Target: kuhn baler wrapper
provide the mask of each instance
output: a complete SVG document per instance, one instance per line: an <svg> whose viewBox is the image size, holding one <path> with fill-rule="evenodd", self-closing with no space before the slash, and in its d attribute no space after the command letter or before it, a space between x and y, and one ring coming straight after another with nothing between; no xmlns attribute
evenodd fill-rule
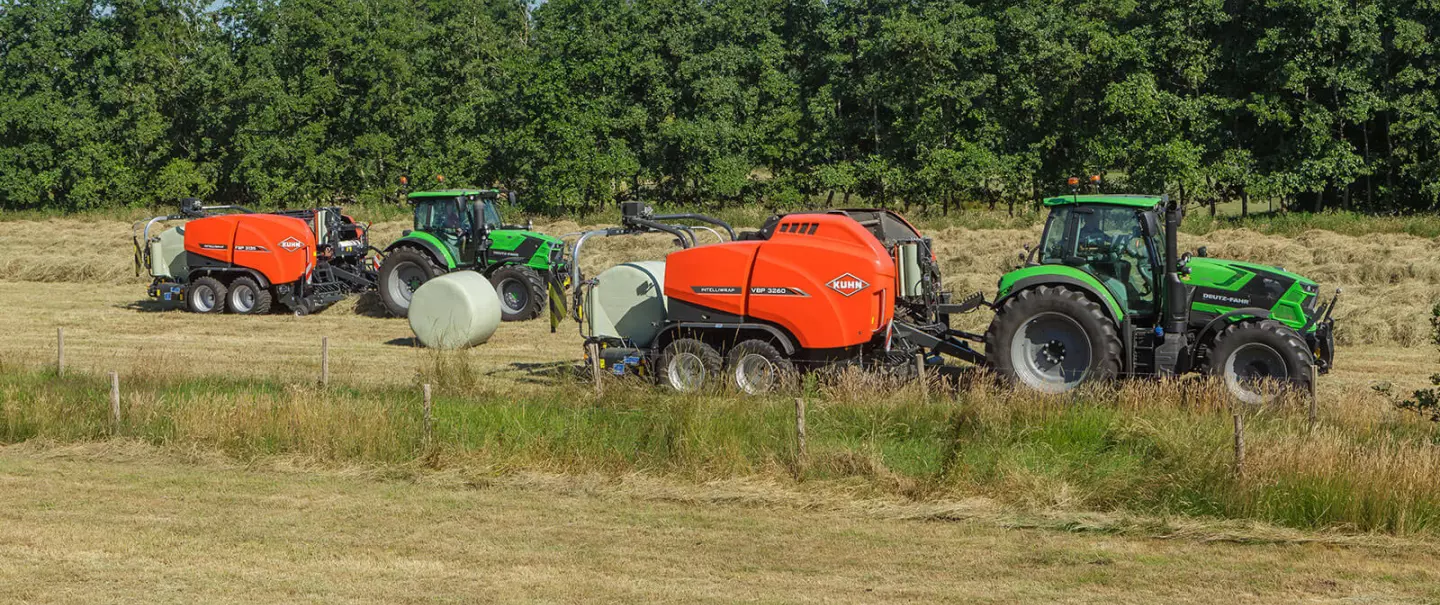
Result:
<svg viewBox="0 0 1440 605"><path fill-rule="evenodd" d="M258 213L234 206L201 207L197 199L183 201L180 214L153 218L135 225L136 269L145 266L154 279L149 289L150 296L161 300L184 302L189 310L202 313L231 312L241 314L267 313L275 301L299 315L314 312L350 294L374 289L375 273L366 227L343 215L337 207ZM188 222L151 235L157 224L178 220Z"/></svg>

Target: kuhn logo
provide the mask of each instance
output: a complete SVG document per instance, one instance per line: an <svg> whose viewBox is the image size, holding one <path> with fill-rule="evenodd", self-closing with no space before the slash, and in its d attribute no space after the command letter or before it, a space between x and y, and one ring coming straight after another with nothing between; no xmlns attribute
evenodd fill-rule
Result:
<svg viewBox="0 0 1440 605"><path fill-rule="evenodd" d="M826 286L847 297L848 297L869 287L870 284L848 272L833 279Z"/></svg>
<svg viewBox="0 0 1440 605"><path fill-rule="evenodd" d="M283 249L289 252L295 251L303 247L304 243L293 237L291 237L281 241L278 245Z"/></svg>

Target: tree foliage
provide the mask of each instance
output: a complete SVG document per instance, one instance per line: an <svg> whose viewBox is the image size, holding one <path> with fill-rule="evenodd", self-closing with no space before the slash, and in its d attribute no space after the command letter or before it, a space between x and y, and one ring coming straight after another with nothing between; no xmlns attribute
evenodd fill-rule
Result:
<svg viewBox="0 0 1440 605"><path fill-rule="evenodd" d="M950 209L961 203L1026 203L1047 192L1066 175L1102 172L1117 189L1170 193L1194 202L1271 197L1301 209L1343 208L1377 212L1428 210L1440 205L1440 0L548 0L51 0L0 0L0 208L74 209L164 203L182 195L266 206L394 198L399 176L518 188L535 211L588 209L635 197L699 205L760 202L775 208L838 204L861 195L869 204Z"/></svg>

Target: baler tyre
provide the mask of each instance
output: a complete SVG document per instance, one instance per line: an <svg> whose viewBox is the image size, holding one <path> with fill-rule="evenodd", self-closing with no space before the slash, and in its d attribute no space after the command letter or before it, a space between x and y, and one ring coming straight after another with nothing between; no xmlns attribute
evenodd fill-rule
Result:
<svg viewBox="0 0 1440 605"><path fill-rule="evenodd" d="M1113 380L1120 374L1123 348L1117 327L1098 303L1079 291L1062 286L1040 286L1017 293L1000 308L985 335L987 361L999 376L1013 383L1023 384L1043 393L1054 394L1071 390L1086 382Z"/></svg>
<svg viewBox="0 0 1440 605"><path fill-rule="evenodd" d="M217 279L209 276L203 276L193 281L186 297L187 307L191 312L200 313L223 313L226 306L227 289L225 285Z"/></svg>
<svg viewBox="0 0 1440 605"><path fill-rule="evenodd" d="M381 302L391 315L402 318L408 316L408 309L413 292L423 283L446 272L427 253L413 248L405 247L387 254L381 266L378 278L378 291Z"/></svg>
<svg viewBox="0 0 1440 605"><path fill-rule="evenodd" d="M1236 322L1226 327L1216 338L1214 348L1210 351L1207 373L1222 377L1230 393L1244 404L1257 405L1268 403L1275 398L1276 392L1265 387L1288 388L1303 391L1309 389L1314 358L1302 337L1292 329L1275 320Z"/></svg>
<svg viewBox="0 0 1440 605"><path fill-rule="evenodd" d="M489 278L500 300L502 321L526 321L539 316L547 309L548 299L548 289L544 278L534 269L521 265L509 265L497 269Z"/></svg>
<svg viewBox="0 0 1440 605"><path fill-rule="evenodd" d="M783 353L770 343L762 340L752 339L743 341L734 346L727 355L726 372L731 385L739 391L748 395L757 395L771 392L786 385L794 374L794 366Z"/></svg>
<svg viewBox="0 0 1440 605"><path fill-rule="evenodd" d="M265 314L269 312L272 304L271 294L269 290L261 287L253 278L243 276L237 278L230 283L229 290L226 300L229 312L237 314Z"/></svg>
<svg viewBox="0 0 1440 605"><path fill-rule="evenodd" d="M712 387L722 375L723 361L718 351L713 347L699 340L690 338L681 338L666 346L659 360L658 376L662 383L679 392L689 393Z"/></svg>

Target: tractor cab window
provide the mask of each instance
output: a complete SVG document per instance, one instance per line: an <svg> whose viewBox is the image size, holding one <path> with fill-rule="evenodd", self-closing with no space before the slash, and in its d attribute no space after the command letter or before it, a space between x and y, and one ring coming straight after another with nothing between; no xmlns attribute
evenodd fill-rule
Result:
<svg viewBox="0 0 1440 605"><path fill-rule="evenodd" d="M500 216L495 206L494 202L490 200L483 201L483 220L486 227L492 229L498 228L502 225Z"/></svg>
<svg viewBox="0 0 1440 605"><path fill-rule="evenodd" d="M1092 275L1106 287L1121 305L1133 314L1144 315L1154 313L1157 263L1151 234L1144 226L1142 213L1133 208L1113 206L1062 206L1054 209L1047 223L1041 253L1041 262L1047 264L1062 264L1078 268Z"/></svg>

